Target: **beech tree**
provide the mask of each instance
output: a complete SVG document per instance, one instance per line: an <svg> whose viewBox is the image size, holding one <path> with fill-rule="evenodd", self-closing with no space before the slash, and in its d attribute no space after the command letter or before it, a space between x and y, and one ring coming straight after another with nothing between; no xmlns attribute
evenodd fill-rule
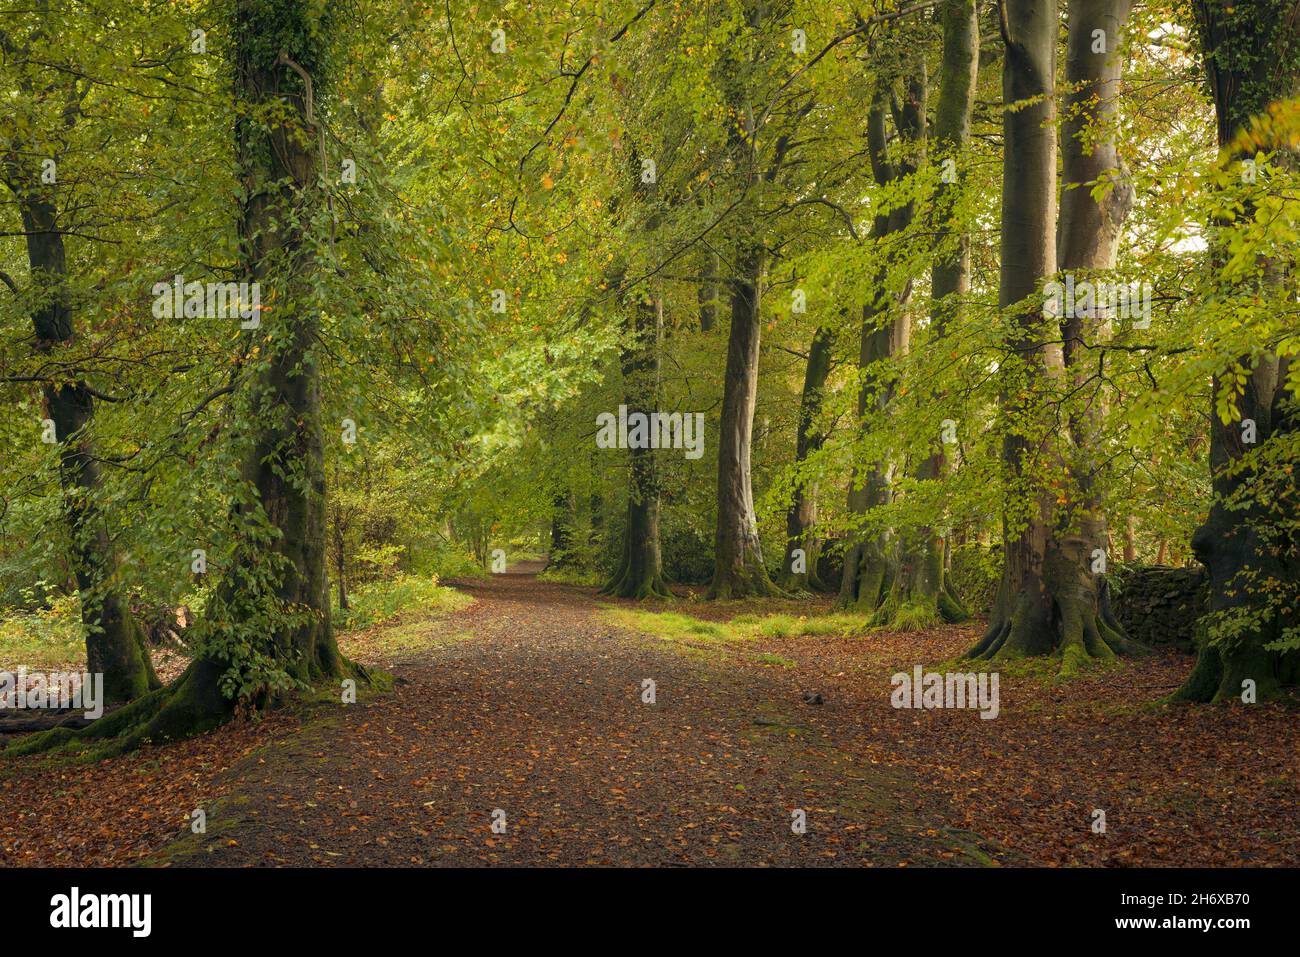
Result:
<svg viewBox="0 0 1300 957"><path fill-rule="evenodd" d="M1293 519L1298 477L1286 462L1293 454L1300 425L1294 392L1293 337L1266 324L1243 342L1239 356L1214 370L1209 459L1214 497L1206 520L1190 539L1197 557L1210 570L1210 614L1203 622L1197 666L1175 697L1186 700L1263 699L1300 680L1300 644L1294 594L1300 543ZM1300 39L1294 3L1266 1L1230 5L1207 1L1194 4L1197 34L1216 117L1216 135L1224 163L1239 169L1267 151L1280 168L1294 168L1296 142L1276 104L1300 94ZM1241 239L1229 229L1261 204L1276 203L1267 187L1261 195L1227 196L1214 212L1223 231L1211 252L1218 279L1211 296L1239 308L1241 298L1269 300L1282 318L1293 304L1294 248L1274 237ZM1280 177L1274 188L1286 189Z"/></svg>
<svg viewBox="0 0 1300 957"><path fill-rule="evenodd" d="M52 370L39 377L49 437L58 446L63 518L67 528L85 632L88 670L104 675L104 696L110 704L132 700L159 686L140 626L129 608L121 578L118 548L102 515L101 466L93 429L96 399L112 399L91 386L72 359L68 372L56 372L77 336L77 312L65 235L95 227L63 194L58 171L72 149L84 149L90 133L83 128L93 121L84 104L96 81L68 59L59 34L69 25L44 2L36 6L34 24L22 34L0 26L0 47L18 95L0 153L0 178L16 200L25 241L32 299L31 319L36 350ZM14 280L0 272L16 297L21 292Z"/></svg>

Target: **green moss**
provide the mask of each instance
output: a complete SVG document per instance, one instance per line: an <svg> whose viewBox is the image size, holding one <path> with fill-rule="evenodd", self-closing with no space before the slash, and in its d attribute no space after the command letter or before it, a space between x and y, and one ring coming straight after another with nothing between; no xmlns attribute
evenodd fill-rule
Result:
<svg viewBox="0 0 1300 957"><path fill-rule="evenodd" d="M814 637L819 636L845 636L867 633L873 629L868 616L850 613L838 613L829 615L808 617L804 616L796 617L786 614L778 614L762 617L752 615L740 616L729 623L740 632L770 638Z"/></svg>
<svg viewBox="0 0 1300 957"><path fill-rule="evenodd" d="M763 638L790 638L865 634L874 630L869 616L851 613L796 617L788 613L764 615L749 612L736 616L724 624L703 620L681 612L654 612L611 606L602 606L607 621L616 626L651 634L664 640L684 642L697 641L735 642Z"/></svg>
<svg viewBox="0 0 1300 957"><path fill-rule="evenodd" d="M205 833L197 834L193 832L188 814L180 824L179 837L135 862L134 867L165 867L186 864L213 864L212 856L225 847L233 834L238 833L241 826L251 820L251 799L239 794L232 794L189 810L202 809L205 813Z"/></svg>
<svg viewBox="0 0 1300 957"><path fill-rule="evenodd" d="M1013 654L991 660L960 657L948 659L928 666L927 670L943 672L963 672L996 671L1003 676L1031 680L1045 686L1057 685L1110 670L1125 667L1121 658L1101 659L1084 654L1028 656Z"/></svg>

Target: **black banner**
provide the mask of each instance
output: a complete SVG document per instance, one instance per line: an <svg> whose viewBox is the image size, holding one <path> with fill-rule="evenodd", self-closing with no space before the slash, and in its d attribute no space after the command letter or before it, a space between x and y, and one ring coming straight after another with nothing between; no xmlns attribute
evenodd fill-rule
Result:
<svg viewBox="0 0 1300 957"><path fill-rule="evenodd" d="M0 870L0 885L10 942L78 937L133 947L165 942L242 941L340 944L376 938L392 942L420 927L461 925L491 939L534 943L608 926L613 932L645 934L648 942L688 929L693 940L770 942L783 929L819 948L843 931L846 917L865 940L904 942L957 932L967 944L973 920L997 941L1042 942L1044 930L1074 940L1099 938L1185 939L1193 934L1228 946L1242 934L1281 932L1293 923L1295 870L1055 870L1047 869L719 870L537 870L243 869Z"/></svg>

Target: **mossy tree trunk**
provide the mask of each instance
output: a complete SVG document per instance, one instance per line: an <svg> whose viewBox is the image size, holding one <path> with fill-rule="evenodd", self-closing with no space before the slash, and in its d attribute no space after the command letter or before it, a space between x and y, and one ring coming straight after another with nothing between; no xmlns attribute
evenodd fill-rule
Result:
<svg viewBox="0 0 1300 957"><path fill-rule="evenodd" d="M893 568L889 551L889 535L884 531L858 534L846 549L839 598L840 607L873 615L880 606L892 582ZM894 339L901 331L897 324L879 325L874 317L880 311L873 305L864 306L863 329L858 363L864 377L859 391L857 409L861 421L872 407L882 409L888 403L888 388L879 384L876 371L897 349ZM860 470L848 498L849 511L858 515L865 515L888 501L888 463L870 463Z"/></svg>
<svg viewBox="0 0 1300 957"><path fill-rule="evenodd" d="M268 356L250 393L251 440L241 475L254 492L254 500L237 505L238 515L253 525L267 519L278 532L271 548L282 561L275 594L281 606L304 611L303 622L278 628L267 638L288 673L303 682L338 677L346 671L330 624L325 541L326 482L317 341L320 334L320 307L313 302L312 287L324 238L312 229L323 206L320 129L313 100L321 95L328 79L330 15L309 0L237 0L235 67L236 96L248 109L236 123L236 147L244 194L240 235L244 269L251 278L271 287L271 308L263 315L262 330ZM246 585L243 570L235 568L226 589L236 592ZM267 120L267 107L290 108L285 121Z"/></svg>
<svg viewBox="0 0 1300 957"><path fill-rule="evenodd" d="M751 453L754 415L757 396L761 330L760 299L764 256L760 245L747 243L737 264L736 274L729 280L731 311L723 402L720 425L717 501L718 510L715 537L715 572L707 597L716 599L769 595L777 592L764 563L752 493Z"/></svg>
<svg viewBox="0 0 1300 957"><path fill-rule="evenodd" d="M71 545L71 564L80 597L81 619L86 630L87 671L103 674L105 703L128 702L159 686L140 624L133 618L119 580L119 556L101 507L102 479L93 433L95 392L87 382L75 376L70 381L50 382L43 387L44 412L53 425L58 451L63 515ZM60 219L57 181L45 183L34 157L50 155L57 167L63 158L56 151L10 140L0 154L0 177L14 195L22 221L33 287L40 291L39 305L32 314L36 348L60 362L59 349L75 341L74 315L64 234L68 224ZM71 128L80 118L74 71L55 71L51 84L40 87L24 72L19 92L58 112L62 125ZM42 46L52 41L40 24L29 43ZM20 60L35 56L31 44L9 52Z"/></svg>
<svg viewBox="0 0 1300 957"><path fill-rule="evenodd" d="M874 278L872 298L863 306L859 359L860 385L857 404L858 419L864 429L869 411L879 413L887 409L893 396L893 383L883 366L893 358L907 353L911 330L906 305L912 293L910 277L897 295L888 290L890 259L882 250L882 241L909 228L914 216L914 204L909 202L874 218L870 236L882 259ZM904 97L896 99L889 80L879 79L868 116L867 149L875 182L883 188L915 173L925 146L928 81L923 58L914 59L902 84ZM839 600L840 606L865 613L876 614L891 591L898 569L896 543L888 530L875 528L857 533L846 550ZM863 516L889 500L889 463L883 461L861 466L849 494L848 506L851 513ZM887 118L892 109L894 125L905 150L896 163L888 157Z"/></svg>
<svg viewBox="0 0 1300 957"><path fill-rule="evenodd" d="M934 213L936 253L931 271L931 334L935 341L941 341L969 291L970 249L968 233L953 226L955 198L966 177L965 150L969 142L979 63L979 23L975 0L950 0L940 11L943 34L939 94L932 134L935 153L932 162L951 163L958 176L955 184L941 176L934 199ZM918 610L921 618L958 622L970 617L948 580L946 566L947 536L937 528L923 527L902 543L899 570L889 604L898 609L907 606ZM938 482L949 465L937 435L933 452L919 465L915 476L922 482Z"/></svg>
<svg viewBox="0 0 1300 957"><path fill-rule="evenodd" d="M768 158L759 145L766 128L762 118L770 107L754 102L753 80L762 80L772 54L770 44L786 11L748 0L744 5L745 32L760 43L765 52L754 59L738 55L746 46L737 35L727 47L729 53L719 61L720 79L732 117L727 123L728 158L736 171L735 189L740 197L728 221L731 254L725 286L730 304L730 318L720 426L714 560L714 573L707 595L711 600L780 594L764 563L753 499L751 457L761 349L761 305L767 258L763 203L768 184L776 181L792 143L790 130L774 138L776 145ZM810 104L795 114L794 125L805 115Z"/></svg>
<svg viewBox="0 0 1300 957"><path fill-rule="evenodd" d="M796 482L791 504L786 517L787 545L783 563L781 585L788 590L825 590L825 585L816 572L820 546L815 529L817 518L816 485L799 477ZM819 326L814 333L807 360L798 419L795 462L797 468L822 446L825 436L816 430L816 421L821 409L825 384L831 368L834 332L830 326Z"/></svg>
<svg viewBox="0 0 1300 957"><path fill-rule="evenodd" d="M1032 393L1053 365L1060 366L1059 350L1047 345L1039 300L1040 284L1055 272L1056 171L1055 80L1058 17L1056 0L1006 0L999 9L1005 50L1002 75L1004 148L1001 231L1000 308L1013 314L1002 369L1003 440L1002 457L1007 483L1003 530L1004 570L988 630L972 652L973 656L1015 656L1048 654L1057 646L1054 591L1047 565L1053 499L1031 473L1029 427L1035 412Z"/></svg>
<svg viewBox="0 0 1300 957"><path fill-rule="evenodd" d="M242 271L263 286L261 325L255 332L265 357L243 397L241 491L232 512L238 543L230 569L220 583L198 628L205 637L205 649L175 682L140 699L84 730L82 738L118 737L117 748L201 733L227 720L235 707L230 681L241 660L233 635L293 680L305 683L340 677L354 670L339 652L331 626L326 567L326 497L317 346L321 317L311 298L321 236L312 233L321 201L319 147L313 100L321 94L327 63L328 15L309 0L237 0L233 18L235 95L240 105L235 126L236 155L243 184L239 226ZM24 751L59 743L63 734L24 741ZM245 688L261 704L271 703L279 693Z"/></svg>
<svg viewBox="0 0 1300 957"><path fill-rule="evenodd" d="M1224 423L1214 402L1223 383L1216 374L1211 399L1210 465L1214 497L1207 519L1192 537L1193 552L1210 573L1209 614L1201 623L1197 666L1174 698L1193 701L1241 700L1247 682L1253 682L1256 701L1274 697L1300 682L1300 651L1267 648L1300 624L1300 614L1270 595L1270 589L1284 595L1300 577L1300 536L1250 490L1256 480L1254 462L1261 447L1288 442L1300 428L1300 414L1287 387L1291 359L1263 349L1238 361L1250 373L1236 404L1240 420ZM1296 26L1296 6L1291 0L1251 0L1228 5L1200 0L1194 6L1201 51L1215 105L1218 142L1234 161L1253 158L1259 145L1236 138L1271 103L1300 93L1300 33ZM1295 277L1292 264L1272 261L1263 264L1263 284L1275 286ZM1232 636L1211 637L1214 624L1226 619L1245 623ZM1294 145L1283 143L1274 161L1294 165L1297 161ZM1256 423L1256 444L1249 449L1243 441L1242 424L1247 419ZM1300 493L1295 476L1286 495L1293 502ZM1238 215L1241 220L1253 215L1249 208Z"/></svg>
<svg viewBox="0 0 1300 957"><path fill-rule="evenodd" d="M648 433L645 444L629 442L628 452L631 478L620 563L602 590L602 594L637 599L672 597L663 577L659 526L660 490L654 450L649 446ZM640 300L628 304L629 318L628 343L622 352L622 368L628 417L638 412L648 415L657 409L659 394L659 373L663 320L662 301L649 298L648 291L642 290Z"/></svg>
<svg viewBox="0 0 1300 957"><path fill-rule="evenodd" d="M1061 671L1066 674L1090 659L1141 651L1115 626L1092 552L1103 545L1086 493L1060 504L1050 488L1050 477L1032 464L1031 447L1054 449L1049 467L1075 477L1091 458L1088 417L1077 420L1085 451L1078 460L1048 437L1049 427L1039 421L1038 396L1068 384L1066 358L1043 314L1040 283L1057 272L1056 201L1055 66L1058 23L1056 5L1035 0L1008 0L1003 9L1002 31L1006 49L1003 76L1004 103L1030 105L1005 111L1000 306L1014 311L1003 369L1003 462L1007 480L1004 520L1004 571L988 630L971 652L973 657L1000 658L1061 654ZM1073 6L1068 42L1071 124L1083 123L1090 111L1110 109L1119 63L1113 55L1092 52L1093 31L1100 19L1108 32L1122 26L1114 5L1077 4ZM1086 190L1072 190L1062 246L1073 260L1103 261L1117 231L1115 211L1092 204ZM1066 155L1068 178L1084 176L1089 163L1106 162L1105 154L1090 156L1072 133Z"/></svg>
<svg viewBox="0 0 1300 957"><path fill-rule="evenodd" d="M1114 141L1120 83L1131 0L1069 0L1065 111L1061 126L1061 206L1057 237L1058 269L1076 274L1077 281L1114 266L1122 228L1133 202L1133 188L1124 171ZM1080 617L1091 620L1098 640L1069 643L1072 656L1109 657L1114 653L1139 653L1144 649L1128 639L1110 609L1106 576L1091 570L1096 549L1108 550L1109 534L1100 493L1104 457L1102 453L1104 398L1100 389L1087 387L1094 374L1090 347L1107 333L1111 319L1098 308L1091 316L1077 313L1063 317L1061 326L1066 377L1080 404L1069 411L1065 457L1070 481L1064 503L1059 501L1054 532L1055 548L1063 554L1063 569L1089 569L1076 583ZM1114 186L1102 196L1093 196L1095 184L1109 180ZM1085 620L1084 638L1091 633Z"/></svg>

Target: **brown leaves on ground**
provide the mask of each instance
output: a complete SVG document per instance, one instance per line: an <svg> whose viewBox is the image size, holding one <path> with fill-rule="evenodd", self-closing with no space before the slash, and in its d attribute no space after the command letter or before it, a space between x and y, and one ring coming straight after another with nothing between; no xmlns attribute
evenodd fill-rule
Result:
<svg viewBox="0 0 1300 957"><path fill-rule="evenodd" d="M1300 857L1297 714L1294 705L1165 706L1152 703L1178 684L1192 661L1172 653L1098 671L1058 686L1014 668L1001 670L999 718L983 721L976 710L899 710L890 706L890 674L951 660L971 645L977 628L947 627L920 633L701 641L698 649L616 629L599 614L591 591L509 574L470 586L477 604L440 622L401 624L400 654L386 654L382 634L369 633L344 650L390 668L397 681L393 693L227 727L202 738L86 765L46 757L0 761L0 861L7 864L123 864L181 838L149 861L192 864L417 865L792 865L911 866L971 864L1216 865L1295 863ZM825 603L698 605L714 621L749 612L816 613ZM208 808L208 834L190 837L190 811ZM1092 833L1093 810L1105 811L1106 833ZM645 678L655 682L655 704L642 701ZM806 834L791 830L796 810L806 815ZM679 602L672 610L693 615L697 605ZM804 703L805 692L823 696L820 706Z"/></svg>

